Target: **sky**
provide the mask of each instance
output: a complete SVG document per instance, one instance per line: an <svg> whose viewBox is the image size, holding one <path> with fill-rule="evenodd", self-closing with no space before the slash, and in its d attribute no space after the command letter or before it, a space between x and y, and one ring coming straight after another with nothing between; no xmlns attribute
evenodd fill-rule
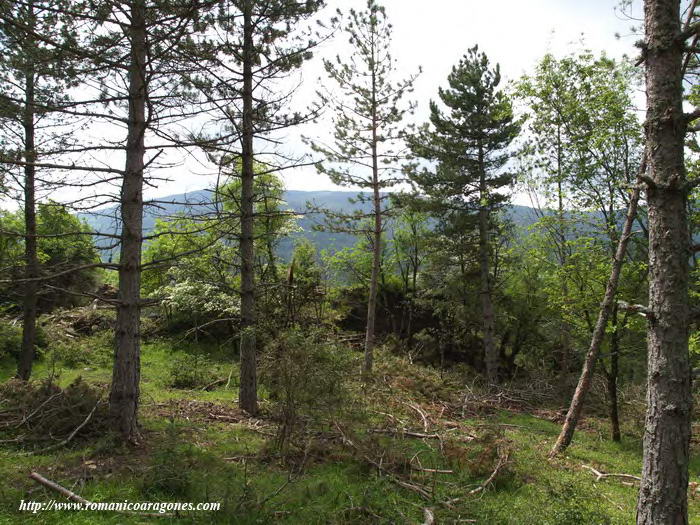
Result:
<svg viewBox="0 0 700 525"><path fill-rule="evenodd" d="M434 0L380 0L393 27L392 53L397 62L397 80L414 74L422 67L412 98L418 103L413 122L419 123L427 120L429 100L436 98L438 88L444 84L451 69L468 50L476 44L488 55L492 63L500 63L504 82L516 80L524 73L532 71L536 63L548 52L560 56L586 48L598 53L603 52L614 58L638 55L633 43L641 38L631 28L640 26L641 0L633 0L632 5L623 12L619 7L619 0ZM155 176L169 179L145 188L145 198L151 199L210 188L216 184L216 168L201 161L202 155L177 153L170 151L157 160L171 165L167 169L156 170ZM303 110L314 102L316 90L323 81L322 59L348 54L347 38L340 35L318 47L314 56L290 81L301 86L295 94L293 109ZM303 143L301 137L324 138L331 132L327 117L325 122L296 127L280 137L282 152L295 158L310 152ZM326 176L317 173L313 166L287 170L282 173L287 189L313 191L353 189L336 187ZM336 10L363 9L368 0L327 0L328 7L319 14L319 19L328 21ZM118 142L123 140L124 130L107 128L103 123L82 131L86 139L90 134L98 141L110 137ZM123 153L112 152L99 160L105 165L119 167L123 166ZM64 189L51 194L52 199L69 202L75 199L75 189ZM517 204L530 204L526 196L515 194L512 200ZM17 203L3 201L3 206L13 208ZM88 195L103 192L89 187ZM116 186L107 189L110 193L119 192ZM639 93L639 106L643 105L643 93Z"/></svg>
<svg viewBox="0 0 700 525"><path fill-rule="evenodd" d="M394 28L392 50L398 64L397 78L402 78L418 71L421 66L423 71L415 85L414 99L419 103L415 118L419 123L426 119L429 99L436 97L439 86L443 85L453 65L476 43L488 55L491 61L499 63L505 81L515 80L532 69L546 52L562 55L585 48L617 58L625 55L636 56L635 42L640 38L632 29L640 26L641 8L638 1L623 12L618 6L618 0L530 0L526 2L511 0L492 1L472 0L384 0L388 17ZM297 93L295 104L303 108L312 101L318 78L322 75L321 58L347 53L346 40L341 37L323 45L316 52L315 58L300 71L305 86ZM150 196L179 193L201 189L213 183L213 178L206 175L207 169L187 164L168 173L173 182L149 192ZM341 190L323 175L317 174L313 167L288 170L283 176L288 190ZM291 131L283 138L287 151L298 154L305 151L300 136L323 136L328 130L322 123ZM338 6L344 10L351 8L362 9L367 0L329 0L330 7L320 17L330 17Z"/></svg>

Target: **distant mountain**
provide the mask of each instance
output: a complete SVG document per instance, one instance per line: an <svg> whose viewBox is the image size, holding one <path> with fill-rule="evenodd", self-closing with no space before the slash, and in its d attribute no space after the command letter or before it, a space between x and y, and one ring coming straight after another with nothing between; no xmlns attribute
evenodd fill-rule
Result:
<svg viewBox="0 0 700 525"><path fill-rule="evenodd" d="M287 261L292 251L295 237L307 237L321 250L337 251L355 244L358 237L348 234L315 231L314 226L323 222L322 215L305 213L309 202L334 211L352 211L360 209L366 212L370 211L370 204L349 203L349 199L357 196L357 192L339 191L304 191L290 190L283 193L287 208L296 212L303 213L298 222L302 231L295 233L280 243L278 254ZM181 214L199 214L212 209L211 200L211 190L200 190L184 194L180 194L157 198L146 210L143 223L144 233L152 231L158 218L166 218ZM113 207L79 215L97 232L112 235L119 233L118 207ZM517 227L526 228L539 220L534 209L526 206L510 205L505 212ZM109 258L111 250L103 250L103 257ZM109 243L100 240L98 235L98 244L105 245Z"/></svg>

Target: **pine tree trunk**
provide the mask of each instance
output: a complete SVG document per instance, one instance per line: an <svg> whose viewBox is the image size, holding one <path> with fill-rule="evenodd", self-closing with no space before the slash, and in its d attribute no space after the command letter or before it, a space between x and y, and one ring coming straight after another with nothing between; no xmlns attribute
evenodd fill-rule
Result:
<svg viewBox="0 0 700 525"><path fill-rule="evenodd" d="M25 105L23 119L25 150L24 185L25 261L25 280L23 306L22 344L18 365L17 376L23 380L29 380L35 355L37 307L39 266L37 251L37 235L35 189L35 179L36 167L30 164L36 162L35 139L35 117L34 113L35 95L35 74L34 69L31 65L27 68L25 82ZM31 1L27 7L29 13L30 25L33 25L33 5Z"/></svg>
<svg viewBox="0 0 700 525"><path fill-rule="evenodd" d="M489 212L485 203L488 198L486 188L485 172L483 168L483 154L480 150L479 157L481 166L480 187L479 234L480 291L482 314L483 342L484 360L488 379L491 384L498 384L499 355L495 342L495 316L492 299L492 292L490 268L489 223Z"/></svg>
<svg viewBox="0 0 700 525"><path fill-rule="evenodd" d="M637 511L637 523L650 525L671 524L688 524L687 497L691 407L690 374L688 347L689 323L689 303L688 294L690 254L686 202L684 154L685 122L682 106L682 71L683 43L680 39L680 0L645 0L647 120L645 124L646 140L650 169L647 193L649 233L649 309L652 315L647 332L647 404L642 475Z"/></svg>
<svg viewBox="0 0 700 525"><path fill-rule="evenodd" d="M381 207L377 170L376 144L373 146L374 166L373 182L374 180L373 197L374 219L373 244L373 255L368 304L365 346L365 354L363 370L363 374L371 374L373 366L373 352L375 344L375 337L376 309L378 292L381 261L382 224Z"/></svg>
<svg viewBox="0 0 700 525"><path fill-rule="evenodd" d="M145 112L146 102L146 9L144 0L135 0L131 3L130 46L128 131L126 147L126 160L121 193L121 214L122 224L119 272L119 301L115 332L116 346L111 389L109 403L115 431L119 432L125 440L134 441L138 438L138 428L137 413L139 398L140 368L140 317L141 299L140 295L143 201L143 175L145 150L144 137L146 126Z"/></svg>
<svg viewBox="0 0 700 525"><path fill-rule="evenodd" d="M611 273L604 296L580 377L561 431L555 444L549 455L554 456L564 451L570 444L584 405L585 398L590 388L596 361L603 341L608 320L613 308L621 271L637 211L640 194L639 188L635 188L630 199L625 222L613 262ZM640 173L646 173L646 159L643 159Z"/></svg>
<svg viewBox="0 0 700 525"><path fill-rule="evenodd" d="M257 413L256 336L255 331L254 220L254 159L253 140L254 136L253 93L253 69L254 51L252 9L252 0L246 0L243 5L244 26L243 93L241 200L241 235L240 242L241 264L241 318L239 407L252 415Z"/></svg>
<svg viewBox="0 0 700 525"><path fill-rule="evenodd" d="M371 84L372 94L372 142L371 146L372 158L372 178L374 223L373 238L373 255L368 302L365 345L365 351L363 367L363 375L367 376L372 373L375 341L376 308L378 291L381 260L382 223L380 190L379 183L377 120L376 83L376 72L373 64Z"/></svg>

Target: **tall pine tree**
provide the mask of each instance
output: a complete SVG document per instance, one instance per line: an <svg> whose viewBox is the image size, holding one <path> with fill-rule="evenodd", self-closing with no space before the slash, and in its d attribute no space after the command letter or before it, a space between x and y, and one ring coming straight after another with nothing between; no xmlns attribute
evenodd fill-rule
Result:
<svg viewBox="0 0 700 525"><path fill-rule="evenodd" d="M277 134L310 119L311 114L288 111L288 105L294 89L283 90L280 83L312 56L312 51L318 40L300 25L324 6L324 0L311 0L304 2L293 0L231 0L220 4L216 21L224 36L218 47L224 60L217 65L222 71L213 86L213 96L220 98L218 115L228 129L238 136L238 143L216 148L224 153L218 160L233 176L240 179L240 232L239 247L241 263L241 317L239 406L250 414L257 413L256 317L255 246L255 218L265 213L256 211L256 202L261 202L261 193L255 189L255 177L288 169L297 165L300 161L278 150ZM286 215L280 211L267 211L268 217ZM264 169L256 169L256 162L265 165Z"/></svg>
<svg viewBox="0 0 700 525"><path fill-rule="evenodd" d="M446 111L433 100L430 105L430 123L423 126L409 141L415 156L428 162L430 166L421 168L417 164L409 168L410 177L425 198L416 201L437 216L444 231L452 229L473 229L477 230L484 361L488 380L494 383L498 381L498 350L495 343L495 316L493 296L492 261L492 235L495 224L495 213L509 198L502 190L513 183L513 174L503 170L510 157L508 147L520 131L520 124L514 119L511 101L499 87L501 80L499 66L491 67L487 56L475 46L461 60L448 77L449 88L439 90L439 97Z"/></svg>
<svg viewBox="0 0 700 525"><path fill-rule="evenodd" d="M402 180L399 163L407 157L402 122L414 105L402 103L406 94L412 91L415 75L400 81L394 81L396 62L390 51L392 28L388 21L385 9L374 0L368 0L366 11L350 10L348 20L340 25L349 38L351 49L346 58L324 61L325 70L334 87L321 94L323 105L333 111L333 141L329 145L319 141L312 143L312 148L326 159L317 165L319 171L327 175L335 184L361 188L368 191L358 195L358 202L367 202L371 211L345 215L324 209L330 230L367 235L371 240L372 264L367 305L367 315L363 372L368 375L372 370L377 300L379 287L384 219L389 212L384 202L389 196L384 192Z"/></svg>
<svg viewBox="0 0 700 525"><path fill-rule="evenodd" d="M41 269L38 253L38 240L36 210L41 190L48 192L55 188L57 181L36 166L37 162L49 160L66 147L72 135L63 117L56 108L68 103L67 91L75 84L75 70L73 60L62 50L73 42L76 33L70 18L62 15L62 10L68 6L65 0L29 0L0 2L0 74L3 90L0 100L0 165L7 176L5 188L11 198L22 203L24 218L24 263L22 334L22 343L17 372L18 377L25 380L30 378L35 351L37 307L40 284L39 280ZM39 36L59 42L60 46L47 45ZM16 232L4 232L15 236Z"/></svg>

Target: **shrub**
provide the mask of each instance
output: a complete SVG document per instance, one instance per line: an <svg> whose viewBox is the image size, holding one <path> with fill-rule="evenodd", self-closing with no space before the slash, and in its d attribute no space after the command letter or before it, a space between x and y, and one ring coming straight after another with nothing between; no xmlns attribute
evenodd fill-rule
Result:
<svg viewBox="0 0 700 525"><path fill-rule="evenodd" d="M274 415L280 421L276 441L279 449L286 450L294 436L299 435L311 424L323 421L330 422L342 416L348 409L351 401L348 381L352 370L352 359L348 350L325 338L320 331L304 332L298 329L292 329L283 333L270 343L261 364L261 382L267 387L274 404Z"/></svg>
<svg viewBox="0 0 700 525"><path fill-rule="evenodd" d="M153 453L149 471L142 481L141 492L147 497L165 496L170 497L184 497L188 496L192 487L192 479L191 474L195 458L194 448L183 439L181 427L172 419L166 428L164 437Z"/></svg>
<svg viewBox="0 0 700 525"><path fill-rule="evenodd" d="M0 359L9 356L17 357L20 352L22 341L22 332L21 325L18 324L14 325L6 321L0 321Z"/></svg>
<svg viewBox="0 0 700 525"><path fill-rule="evenodd" d="M193 389L203 387L211 383L212 378L216 376L216 369L214 364L206 357L196 353L177 356L172 362L169 374L170 378L168 386L179 389Z"/></svg>

